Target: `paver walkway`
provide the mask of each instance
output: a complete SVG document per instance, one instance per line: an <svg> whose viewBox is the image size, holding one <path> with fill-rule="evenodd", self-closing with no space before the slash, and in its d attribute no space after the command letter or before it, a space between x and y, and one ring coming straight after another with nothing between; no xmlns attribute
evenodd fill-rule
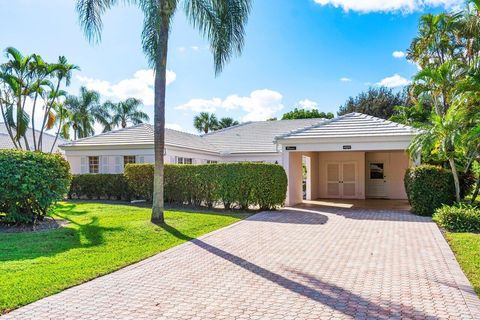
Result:
<svg viewBox="0 0 480 320"><path fill-rule="evenodd" d="M255 319L397 319L480 319L480 302L455 260L453 254L435 224L427 218L418 217L405 212L357 210L333 208L295 208L272 213L261 213L241 222L170 250L119 271L49 297L7 314L3 319Z"/></svg>

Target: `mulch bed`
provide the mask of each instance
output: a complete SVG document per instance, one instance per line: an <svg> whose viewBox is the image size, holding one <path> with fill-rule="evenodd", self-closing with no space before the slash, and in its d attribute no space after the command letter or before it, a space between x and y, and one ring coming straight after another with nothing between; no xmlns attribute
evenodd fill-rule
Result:
<svg viewBox="0 0 480 320"><path fill-rule="evenodd" d="M46 217L43 221L38 221L36 225L17 225L11 226L0 223L0 233L13 233L34 232L39 232L46 231L59 228L66 226L69 222L65 220L56 220L50 217Z"/></svg>

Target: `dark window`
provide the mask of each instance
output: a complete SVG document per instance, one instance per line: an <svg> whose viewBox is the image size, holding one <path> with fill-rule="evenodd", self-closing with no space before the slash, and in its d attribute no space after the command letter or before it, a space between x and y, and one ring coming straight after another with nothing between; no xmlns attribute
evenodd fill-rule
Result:
<svg viewBox="0 0 480 320"><path fill-rule="evenodd" d="M193 160L192 158L176 157L176 163L179 164L193 164Z"/></svg>
<svg viewBox="0 0 480 320"><path fill-rule="evenodd" d="M136 157L134 156L124 156L124 167L128 164L135 164L136 162Z"/></svg>
<svg viewBox="0 0 480 320"><path fill-rule="evenodd" d="M88 156L89 164L89 173L99 173L99 157L97 156L90 156L89 158Z"/></svg>
<svg viewBox="0 0 480 320"><path fill-rule="evenodd" d="M384 179L384 163L370 163L370 179Z"/></svg>

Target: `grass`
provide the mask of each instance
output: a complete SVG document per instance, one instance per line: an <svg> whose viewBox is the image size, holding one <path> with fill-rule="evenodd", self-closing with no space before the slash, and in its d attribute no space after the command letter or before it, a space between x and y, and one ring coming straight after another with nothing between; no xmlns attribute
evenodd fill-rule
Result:
<svg viewBox="0 0 480 320"><path fill-rule="evenodd" d="M85 202L63 202L56 206L51 216L56 219L64 219L70 222L66 227L47 231L31 233L0 234L0 314L105 274L113 271L200 236L238 221L249 215L244 213L232 214L187 212L170 210L165 213L166 226L159 227L149 223L150 209L127 205Z"/></svg>
<svg viewBox="0 0 480 320"><path fill-rule="evenodd" d="M479 297L480 297L480 234L470 233L455 233L447 232L446 237L458 261L467 277L470 281Z"/></svg>

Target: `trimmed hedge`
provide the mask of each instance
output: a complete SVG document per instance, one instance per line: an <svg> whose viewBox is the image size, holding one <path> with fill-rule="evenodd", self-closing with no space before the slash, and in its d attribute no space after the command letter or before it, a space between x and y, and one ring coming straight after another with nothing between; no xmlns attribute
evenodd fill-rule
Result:
<svg viewBox="0 0 480 320"><path fill-rule="evenodd" d="M455 199L455 191L453 177L451 171L442 168L437 166L427 165L422 165L407 170L404 181L407 195L413 212L420 215L431 216L435 211L435 210L443 205L452 205Z"/></svg>
<svg viewBox="0 0 480 320"><path fill-rule="evenodd" d="M104 199L129 200L131 195L128 185L123 174L81 174L79 175L74 175L71 184L70 190L68 195L70 199L75 198L100 199Z"/></svg>
<svg viewBox="0 0 480 320"><path fill-rule="evenodd" d="M456 232L480 232L480 210L477 208L470 205L458 204L452 206L448 206L446 205L436 210L433 216L433 220L441 227L449 231Z"/></svg>
<svg viewBox="0 0 480 320"><path fill-rule="evenodd" d="M271 164L247 163L220 163L218 164L196 165L165 165L165 202L171 204L201 206L211 207L221 203L228 209L235 207L246 209L252 206L256 206L263 210L273 209L284 204L287 188L287 176L282 166ZM131 190L136 197L151 200L153 189L153 164L128 164L125 169L125 176Z"/></svg>
<svg viewBox="0 0 480 320"><path fill-rule="evenodd" d="M42 220L47 213L51 205L56 201L62 200L68 192L71 180L70 169L69 163L60 155L56 154L46 154L38 152L23 151L17 150L0 150L0 221L8 224L29 223L34 223L38 220Z"/></svg>

